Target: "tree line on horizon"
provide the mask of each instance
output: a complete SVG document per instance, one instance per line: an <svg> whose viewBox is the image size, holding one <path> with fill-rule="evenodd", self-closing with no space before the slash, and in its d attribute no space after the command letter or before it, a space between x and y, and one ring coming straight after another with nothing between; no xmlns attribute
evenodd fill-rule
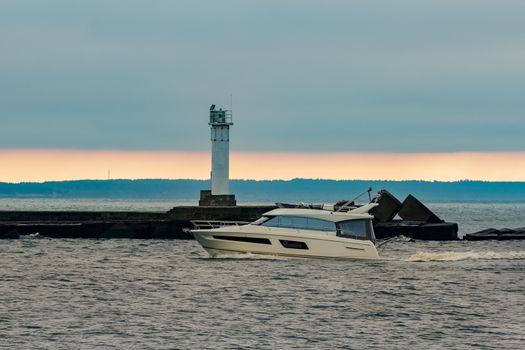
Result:
<svg viewBox="0 0 525 350"><path fill-rule="evenodd" d="M453 182L406 180L402 181L380 180L333 180L311 179L293 179L291 180L231 180L230 190L240 202L283 202L288 201L295 202L302 201L307 202L316 201L331 202L343 199L351 199L370 188L375 192L386 189L402 200L410 193L425 201L525 201L525 182L492 182L468 180ZM197 200L201 189L207 189L211 186L209 180L167 180L161 179L123 180L90 180L54 181L39 183L0 183L0 197L7 198L71 198L160 199ZM367 195L360 200L367 201Z"/></svg>

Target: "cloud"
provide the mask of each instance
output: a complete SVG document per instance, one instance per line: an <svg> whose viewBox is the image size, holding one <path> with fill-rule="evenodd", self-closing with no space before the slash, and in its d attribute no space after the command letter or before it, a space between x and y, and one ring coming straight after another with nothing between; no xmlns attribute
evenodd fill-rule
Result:
<svg viewBox="0 0 525 350"><path fill-rule="evenodd" d="M523 141L525 104L521 93L525 88L524 2L520 1L454 1L424 2L412 0L393 1L163 1L79 1L4 1L0 17L0 44L4 48L0 57L0 148L61 148L157 150L204 150L208 149L207 108L212 103L228 107L230 92L234 95L235 123L232 139L232 149L258 151L496 151L525 150Z"/></svg>

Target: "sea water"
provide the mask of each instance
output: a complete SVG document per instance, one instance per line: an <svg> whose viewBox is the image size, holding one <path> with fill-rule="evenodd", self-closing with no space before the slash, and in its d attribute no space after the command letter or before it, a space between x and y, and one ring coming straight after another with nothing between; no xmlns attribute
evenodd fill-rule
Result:
<svg viewBox="0 0 525 350"><path fill-rule="evenodd" d="M260 256L251 254L212 258L194 241L160 240L89 240L49 239L35 235L16 240L0 240L0 349L286 349L523 349L525 344L525 241L441 242L413 241L400 237L381 247L381 259L376 261L356 261L325 259L292 259ZM463 233L490 227L525 227L525 204L433 203L428 205L445 220L458 222ZM75 203L62 202L83 211L90 207L130 210L146 203L80 201ZM155 202L148 208L161 211L172 204ZM67 209L54 202L57 210Z"/></svg>

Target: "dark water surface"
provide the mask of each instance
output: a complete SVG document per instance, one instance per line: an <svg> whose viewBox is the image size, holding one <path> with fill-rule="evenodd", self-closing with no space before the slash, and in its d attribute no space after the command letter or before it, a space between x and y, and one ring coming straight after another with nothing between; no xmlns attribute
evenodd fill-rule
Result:
<svg viewBox="0 0 525 350"><path fill-rule="evenodd" d="M213 259L194 241L84 240L55 240L34 236L0 241L0 349L289 349L525 349L525 241L488 242L408 242L402 238L385 245L379 261L346 261L326 259L286 259L250 255ZM466 232L479 228L524 226L524 204L434 204L433 209L442 217L459 222Z"/></svg>
<svg viewBox="0 0 525 350"><path fill-rule="evenodd" d="M195 241L81 240L57 240L30 237L18 240L0 242L0 347L7 349L47 348L52 349L132 348L143 349L223 349L298 348L336 349L388 348L521 349L525 343L525 242L458 242L448 243L395 241L386 246L379 261L352 261L266 258L250 255L239 258L210 259Z"/></svg>

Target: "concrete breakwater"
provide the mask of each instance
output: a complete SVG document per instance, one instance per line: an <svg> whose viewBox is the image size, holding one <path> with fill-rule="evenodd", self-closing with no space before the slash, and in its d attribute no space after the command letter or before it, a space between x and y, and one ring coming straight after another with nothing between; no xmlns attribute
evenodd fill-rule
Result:
<svg viewBox="0 0 525 350"><path fill-rule="evenodd" d="M44 237L55 238L77 238L100 239L116 238L139 239L190 239L194 237L186 230L193 227L191 220L208 221L220 220L249 222L258 219L262 214L275 208L275 206L232 206L216 207L194 206L177 206L167 212L111 211L0 211L0 239L15 239L25 235L37 234ZM458 224L444 222L411 195L402 203L385 191L379 202L380 206L373 210L376 238L381 239L402 235L419 240L457 240ZM471 240L494 240L525 239L525 228L511 230L507 229L501 230L489 229L467 235L462 239ZM395 215L401 216L402 220L394 220Z"/></svg>
<svg viewBox="0 0 525 350"><path fill-rule="evenodd" d="M127 238L150 239L188 239L192 236L182 229L191 223L178 220L172 220L164 213L124 212L18 212L1 211L0 216L0 237L11 238L20 235L38 234L50 238Z"/></svg>
<svg viewBox="0 0 525 350"><path fill-rule="evenodd" d="M193 227L191 220L204 221L237 221L252 222L260 217L264 213L277 207L272 205L264 206L177 206L167 212L134 212L112 211L0 211L0 238L11 239L24 235L38 234L50 238L79 238L100 239L117 238L140 239L193 239L193 235L187 230ZM374 224L377 239L387 238L399 235L405 235L416 239L431 240L457 240L457 224L446 223L438 218L421 203L411 196L402 203L386 192L382 196L378 206L373 212L375 217ZM396 221L392 219L398 212L411 221Z"/></svg>
<svg viewBox="0 0 525 350"><path fill-rule="evenodd" d="M0 238L11 239L24 235L38 234L45 237L54 238L90 238L95 239L118 238L143 239L192 239L193 237L186 229L192 227L191 220L221 220L252 221L259 217L265 212L276 207L273 206L251 206L217 207L180 206L164 213L145 212L95 211L0 211Z"/></svg>

